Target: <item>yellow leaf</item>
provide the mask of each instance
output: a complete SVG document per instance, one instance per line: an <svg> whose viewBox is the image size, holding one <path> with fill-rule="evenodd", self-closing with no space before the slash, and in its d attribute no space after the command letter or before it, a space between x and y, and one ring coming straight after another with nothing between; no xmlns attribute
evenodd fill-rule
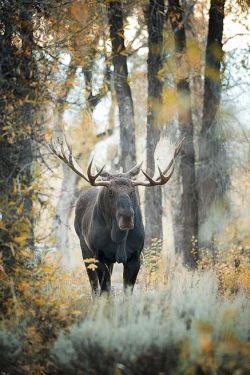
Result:
<svg viewBox="0 0 250 375"><path fill-rule="evenodd" d="M85 261L83 262L88 263L98 263L98 260L94 258L87 258L83 260Z"/></svg>
<svg viewBox="0 0 250 375"><path fill-rule="evenodd" d="M17 236L19 237L15 237L14 240L19 243L22 243L26 241L27 237L25 236Z"/></svg>
<svg viewBox="0 0 250 375"><path fill-rule="evenodd" d="M18 290L22 292L24 292L29 289L29 284L27 282L23 281L24 282L20 282L18 286Z"/></svg>

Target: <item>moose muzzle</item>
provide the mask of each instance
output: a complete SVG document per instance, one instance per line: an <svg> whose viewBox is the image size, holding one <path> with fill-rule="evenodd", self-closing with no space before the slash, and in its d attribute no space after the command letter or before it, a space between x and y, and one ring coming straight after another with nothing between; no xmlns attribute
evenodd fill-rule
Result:
<svg viewBox="0 0 250 375"><path fill-rule="evenodd" d="M130 230L134 229L134 211L131 203L130 197L126 194L122 194L119 198L117 205L116 218L119 229L123 231Z"/></svg>
<svg viewBox="0 0 250 375"><path fill-rule="evenodd" d="M134 227L134 214L129 214L131 215L120 215L118 221L118 225L120 230L132 230Z"/></svg>

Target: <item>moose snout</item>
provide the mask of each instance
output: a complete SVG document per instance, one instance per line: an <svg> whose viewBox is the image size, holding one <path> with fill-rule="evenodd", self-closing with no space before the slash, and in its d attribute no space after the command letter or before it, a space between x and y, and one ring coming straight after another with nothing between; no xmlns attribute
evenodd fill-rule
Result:
<svg viewBox="0 0 250 375"><path fill-rule="evenodd" d="M124 230L130 230L134 228L134 210L132 209L128 209L130 210L121 210L118 215L118 223L119 229Z"/></svg>

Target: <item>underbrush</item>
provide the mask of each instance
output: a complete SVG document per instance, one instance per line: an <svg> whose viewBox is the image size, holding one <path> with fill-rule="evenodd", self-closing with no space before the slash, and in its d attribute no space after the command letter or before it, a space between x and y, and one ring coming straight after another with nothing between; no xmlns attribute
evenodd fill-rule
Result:
<svg viewBox="0 0 250 375"><path fill-rule="evenodd" d="M56 341L52 350L61 373L66 374L114 374L116 368L120 369L127 374L166 374L219 373L232 373L237 370L247 373L247 357L250 353L249 338L249 303L246 295L242 290L237 294L226 298L219 295L219 285L214 271L208 271L191 273L183 269L174 275L169 286L165 289L146 291L140 291L130 296L118 296L114 299L102 299L95 302L92 306L83 322L73 325L67 333L61 333Z"/></svg>
<svg viewBox="0 0 250 375"><path fill-rule="evenodd" d="M110 374L114 375L131 374L248 374L250 370L248 359L250 355L250 318L249 301L250 279L248 254L240 248L236 248L226 253L219 253L211 259L205 252L197 271L187 271L178 260L165 264L156 251L151 251L151 258L146 259L140 273L139 283L133 295L124 295L119 291L115 296L103 297L91 300L86 273L82 268L69 272L63 272L55 260L44 259L40 265L29 272L26 277L17 270L11 278L3 274L1 278L2 285L8 286L9 295L5 302L0 327L0 370L6 374L70 374Z"/></svg>

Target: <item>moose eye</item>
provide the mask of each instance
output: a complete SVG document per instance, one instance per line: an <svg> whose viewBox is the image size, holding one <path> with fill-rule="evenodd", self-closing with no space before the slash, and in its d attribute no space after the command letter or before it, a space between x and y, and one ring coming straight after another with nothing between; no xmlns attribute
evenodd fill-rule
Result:
<svg viewBox="0 0 250 375"><path fill-rule="evenodd" d="M108 192L109 197L112 198L113 196L113 191L110 189Z"/></svg>

